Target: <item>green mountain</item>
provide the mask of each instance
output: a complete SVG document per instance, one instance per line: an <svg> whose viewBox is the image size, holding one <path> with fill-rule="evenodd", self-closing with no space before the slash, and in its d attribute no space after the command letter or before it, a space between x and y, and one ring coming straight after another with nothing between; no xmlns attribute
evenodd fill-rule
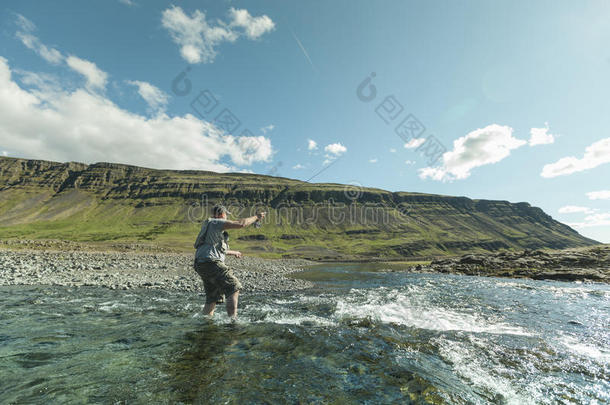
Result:
<svg viewBox="0 0 610 405"><path fill-rule="evenodd" d="M93 242L144 242L179 250L190 250L201 223L215 203L222 202L237 216L251 215L260 210L269 211L264 227L232 231L230 247L269 257L298 257L341 260L365 258L396 259L512 249L563 248L597 244L525 202L515 203L406 192L390 192L378 189L353 187L339 184L314 184L291 179L260 175L198 171L158 170L113 163L63 163L2 157L0 161L0 239L59 239Z"/></svg>

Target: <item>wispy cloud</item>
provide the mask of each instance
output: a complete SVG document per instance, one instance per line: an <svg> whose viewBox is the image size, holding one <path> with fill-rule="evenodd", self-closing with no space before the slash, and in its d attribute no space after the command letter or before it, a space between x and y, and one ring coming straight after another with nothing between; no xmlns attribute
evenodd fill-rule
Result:
<svg viewBox="0 0 610 405"><path fill-rule="evenodd" d="M319 147L318 146L317 142L311 139L308 139L308 150L315 150Z"/></svg>
<svg viewBox="0 0 610 405"><path fill-rule="evenodd" d="M576 229L580 229L593 227L606 226L610 226L610 213L597 213L595 214L589 215L584 218L584 221L572 223L566 223L570 226Z"/></svg>
<svg viewBox="0 0 610 405"><path fill-rule="evenodd" d="M300 164L297 164L293 166L292 169L297 170L303 169L307 168L305 166Z"/></svg>
<svg viewBox="0 0 610 405"><path fill-rule="evenodd" d="M558 213L562 214L583 213L587 214L591 214L595 212L596 211L588 207L578 206L577 206L570 205L559 208Z"/></svg>
<svg viewBox="0 0 610 405"><path fill-rule="evenodd" d="M378 159L376 158L371 158L370 160L369 158L369 163L370 163L374 164L378 162Z"/></svg>
<svg viewBox="0 0 610 405"><path fill-rule="evenodd" d="M97 67L95 63L80 58L73 55L71 55L66 58L66 63L70 68L84 76L87 83L87 87L91 90L101 90L105 88L107 82L108 74Z"/></svg>
<svg viewBox="0 0 610 405"><path fill-rule="evenodd" d="M94 63L72 55L64 57L61 52L54 48L47 47L35 36L31 34L36 28L35 24L22 15L17 14L16 24L19 28L16 35L26 47L35 51L41 57L47 61L54 64L60 64L64 61L71 69L84 76L86 80L86 87L90 90L103 90L107 84L108 74L97 67ZM49 75L41 74L33 74L30 72L18 72L23 74L24 80L30 84L42 87L47 91L53 88L57 85L57 81L53 80L49 80Z"/></svg>
<svg viewBox="0 0 610 405"><path fill-rule="evenodd" d="M426 140L425 138L413 138L408 142L404 144L404 148L409 149L413 149L418 147L422 145Z"/></svg>
<svg viewBox="0 0 610 405"><path fill-rule="evenodd" d="M135 80L136 81L127 81L128 84L138 87L138 93L145 101L148 104L151 111L157 113L161 113L165 111L167 105L169 100L169 96L164 92L155 86L147 82Z"/></svg>
<svg viewBox="0 0 610 405"><path fill-rule="evenodd" d="M594 168L603 164L610 163L610 138L605 138L596 142L585 148L584 156L580 159L572 156L562 158L555 162L544 166L540 176L546 178L551 178L559 176L567 175L583 171Z"/></svg>
<svg viewBox="0 0 610 405"><path fill-rule="evenodd" d="M601 190L599 191L588 192L586 195L591 200L610 200L610 190Z"/></svg>
<svg viewBox="0 0 610 405"><path fill-rule="evenodd" d="M57 49L44 45L33 33L36 29L35 24L20 14L17 14L17 18L16 23L19 28L16 34L17 38L28 48L34 51L47 61L53 64L60 64L63 60L63 56Z"/></svg>
<svg viewBox="0 0 610 405"><path fill-rule="evenodd" d="M272 131L276 127L272 124L271 124L261 128L260 129L263 134L267 134L267 133Z"/></svg>

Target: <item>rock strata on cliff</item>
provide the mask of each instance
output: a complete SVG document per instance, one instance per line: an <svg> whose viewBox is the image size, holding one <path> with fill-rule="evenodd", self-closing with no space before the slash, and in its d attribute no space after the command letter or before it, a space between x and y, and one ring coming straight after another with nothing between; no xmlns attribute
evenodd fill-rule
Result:
<svg viewBox="0 0 610 405"><path fill-rule="evenodd" d="M263 228L237 231L232 238L232 247L270 257L296 257L327 260L378 259L409 257L427 257L502 250L582 247L597 244L526 202L515 203L408 192L393 192L370 188L356 188L339 184L318 184L264 175L195 171L158 170L113 163L86 164L74 162L63 163L0 157L0 239L56 239L89 242L111 241L128 242L144 241L174 249L190 249L193 236L214 203L223 202L238 215L249 215L262 208L270 213Z"/></svg>

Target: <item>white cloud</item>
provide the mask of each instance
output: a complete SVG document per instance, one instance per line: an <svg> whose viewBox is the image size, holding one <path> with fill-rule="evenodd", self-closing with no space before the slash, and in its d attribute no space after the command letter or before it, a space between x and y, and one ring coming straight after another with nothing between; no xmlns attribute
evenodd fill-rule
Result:
<svg viewBox="0 0 610 405"><path fill-rule="evenodd" d="M369 159L369 163L370 163L374 164L378 162L378 159L376 158L371 158L373 159Z"/></svg>
<svg viewBox="0 0 610 405"><path fill-rule="evenodd" d="M318 147L317 142L316 142L313 140L309 139L308 142L308 150L316 150Z"/></svg>
<svg viewBox="0 0 610 405"><path fill-rule="evenodd" d="M103 90L106 86L108 74L107 73L98 68L95 63L79 58L73 55L71 55L66 58L66 63L70 68L84 76L86 80L88 88L92 90Z"/></svg>
<svg viewBox="0 0 610 405"><path fill-rule="evenodd" d="M190 114L172 117L161 115L150 118L121 109L110 100L99 94L90 92L83 89L50 91L44 89L24 90L11 78L11 70L6 59L0 57L0 136L4 149L10 150L12 156L61 161L80 161L88 163L100 161L117 162L155 168L233 171L238 169L220 160L228 156L235 165L248 165L255 162L269 161L273 153L270 140L264 137L237 137L226 134L210 123L199 119Z"/></svg>
<svg viewBox="0 0 610 405"><path fill-rule="evenodd" d="M603 226L610 226L610 213L599 213L595 214L586 216L583 222L572 223L568 223L568 225L576 229L580 229L585 228Z"/></svg>
<svg viewBox="0 0 610 405"><path fill-rule="evenodd" d="M324 151L328 153L330 155L337 157L341 155L347 151L347 148L340 143L335 143L325 146Z"/></svg>
<svg viewBox="0 0 610 405"><path fill-rule="evenodd" d="M16 69L14 71L20 78L21 83L32 88L37 89L41 89L48 93L60 91L61 89L61 85L58 79L54 76L49 74L43 73L35 73Z"/></svg>
<svg viewBox="0 0 610 405"><path fill-rule="evenodd" d="M134 1L130 0L119 0L119 2L125 5L132 7L136 5L136 3Z"/></svg>
<svg viewBox="0 0 610 405"><path fill-rule="evenodd" d="M41 42L36 36L31 34L36 28L33 22L21 15L17 14L17 24L20 29L16 35L26 47L33 50L50 63L59 64L64 60L64 56L57 49L48 47ZM72 55L65 58L66 64L72 69L81 74L86 78L87 86L90 90L103 90L106 84L108 75L97 67L94 63ZM30 81L37 80L26 71L24 75L29 77ZM45 76L39 74L39 78Z"/></svg>
<svg viewBox="0 0 610 405"><path fill-rule="evenodd" d="M261 128L260 129L263 134L266 134L271 131L275 128L273 124L271 124Z"/></svg>
<svg viewBox="0 0 610 405"><path fill-rule="evenodd" d="M36 30L36 26L33 22L22 15L20 14L16 14L17 18L16 23L22 31L28 32L32 32Z"/></svg>
<svg viewBox="0 0 610 405"><path fill-rule="evenodd" d="M155 86L147 82L139 81L127 81L127 83L133 85L137 87L139 95L143 98L153 112L164 112L166 107L169 100L169 96L164 92Z"/></svg>
<svg viewBox="0 0 610 405"><path fill-rule="evenodd" d="M552 144L555 140L555 136L548 133L549 130L548 123L545 123L545 128L530 128L530 134L529 145L531 146L547 144Z"/></svg>
<svg viewBox="0 0 610 405"><path fill-rule="evenodd" d="M250 165L255 162L265 161L269 161L273 155L273 151L270 139L261 136L255 137L236 137L228 135L223 137L227 148L229 148L227 153L235 164L242 165Z"/></svg>
<svg viewBox="0 0 610 405"><path fill-rule="evenodd" d="M570 206L565 206L560 208L558 211L560 214L581 213L591 214L595 212L594 210L587 207L568 205Z"/></svg>
<svg viewBox="0 0 610 405"><path fill-rule="evenodd" d="M404 148L409 149L417 148L418 147L423 144L426 140L425 138L413 138L408 142L404 144Z"/></svg>
<svg viewBox="0 0 610 405"><path fill-rule="evenodd" d="M181 47L180 51L183 58L190 63L208 63L213 62L217 54L215 47L223 42L233 42L238 38L238 34L232 31L225 23L218 21L216 25L209 25L206 19L205 13L197 10L190 16L184 13L181 7L173 6L163 11L162 16L162 26L167 29L175 43Z"/></svg>
<svg viewBox="0 0 610 405"><path fill-rule="evenodd" d="M579 159L573 156L561 158L556 162L545 165L541 173L541 177L550 178L575 173L594 168L600 165L610 162L610 138L605 138L586 147L583 157Z"/></svg>
<svg viewBox="0 0 610 405"><path fill-rule="evenodd" d="M20 29L16 33L17 38L28 48L34 51L47 61L54 64L58 64L62 62L63 58L62 54L54 48L46 47L36 36L32 34L36 28L33 22L32 22L18 13L16 22Z"/></svg>
<svg viewBox="0 0 610 405"><path fill-rule="evenodd" d="M610 190L601 190L599 191L589 192L585 195L591 200L610 200Z"/></svg>
<svg viewBox="0 0 610 405"><path fill-rule="evenodd" d="M244 9L240 9L230 8L230 14L232 18L231 26L242 27L245 31L245 35L250 39L257 39L264 34L271 31L275 28L275 24L266 14L258 17L252 17L248 11Z"/></svg>
<svg viewBox="0 0 610 405"><path fill-rule="evenodd" d="M181 55L190 64L213 62L217 54L217 46L224 42L234 42L243 35L250 39L256 39L265 33L270 31L274 28L274 24L268 16L252 17L247 10L237 10L231 7L230 14L232 21L228 23L218 20L214 23L207 22L205 12L196 9L190 17L179 6L173 6L162 12L162 26L168 30L175 43L180 46Z"/></svg>
<svg viewBox="0 0 610 405"><path fill-rule="evenodd" d="M300 164L297 164L291 168L297 170L301 169L305 169L305 166Z"/></svg>
<svg viewBox="0 0 610 405"><path fill-rule="evenodd" d="M513 128L493 124L483 128L475 130L464 136L457 139L453 142L453 150L443 153L441 166L424 168L419 170L419 176L423 179L429 177L434 180L441 181L467 179L474 168L499 162L509 156L512 150L525 145L526 141L512 137Z"/></svg>
<svg viewBox="0 0 610 405"><path fill-rule="evenodd" d="M337 159L348 150L346 147L340 143L334 143L328 145L324 147L325 155L324 154L325 159L322 165L328 165Z"/></svg>
<svg viewBox="0 0 610 405"><path fill-rule="evenodd" d="M417 162L411 160L407 160L406 159L405 164L409 165L413 165Z"/></svg>
<svg viewBox="0 0 610 405"><path fill-rule="evenodd" d="M389 151L391 153L396 153L396 149L394 148L390 148Z"/></svg>

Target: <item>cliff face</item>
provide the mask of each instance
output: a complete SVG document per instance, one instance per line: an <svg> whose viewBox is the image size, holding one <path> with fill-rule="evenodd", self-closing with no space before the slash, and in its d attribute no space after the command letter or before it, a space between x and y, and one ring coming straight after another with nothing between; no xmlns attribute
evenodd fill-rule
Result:
<svg viewBox="0 0 610 405"><path fill-rule="evenodd" d="M393 193L377 189L363 189L337 184L312 184L291 179L249 174L223 174L201 171L156 170L127 165L107 163L85 164L73 162L65 163L9 158L0 158L0 238L51 238L81 240L153 240L160 244L189 248L200 222L216 202L222 202L239 215L247 215L263 209L269 212L269 224L258 230L254 228L238 232L233 246L271 256L296 256L316 258L336 258L422 256L505 249L565 248L591 245L597 242L583 237L569 227L554 220L540 209L526 204L404 192Z"/></svg>

